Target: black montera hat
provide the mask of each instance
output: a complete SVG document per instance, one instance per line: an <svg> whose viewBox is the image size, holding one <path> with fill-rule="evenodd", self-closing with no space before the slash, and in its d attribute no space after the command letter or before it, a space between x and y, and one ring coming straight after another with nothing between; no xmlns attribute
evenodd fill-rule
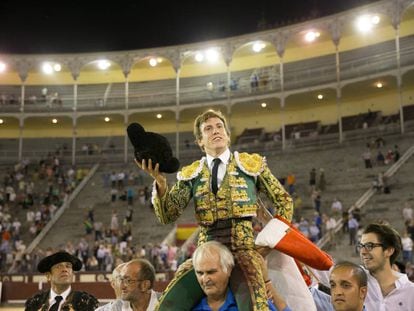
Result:
<svg viewBox="0 0 414 311"><path fill-rule="evenodd" d="M79 271L82 267L82 262L76 257L66 252L61 251L53 254L42 259L39 263L37 267L38 271L42 273L50 272L51 268L56 264L63 262L70 262L72 265L72 269L75 271Z"/></svg>
<svg viewBox="0 0 414 311"><path fill-rule="evenodd" d="M131 123L127 129L128 136L134 148L134 153L135 157L140 164L143 159L147 160L151 159L154 166L158 162L160 172L171 173L175 173L178 169L180 165L179 160L173 156L172 149L167 139L163 136L159 134L151 132L147 132L139 123Z"/></svg>

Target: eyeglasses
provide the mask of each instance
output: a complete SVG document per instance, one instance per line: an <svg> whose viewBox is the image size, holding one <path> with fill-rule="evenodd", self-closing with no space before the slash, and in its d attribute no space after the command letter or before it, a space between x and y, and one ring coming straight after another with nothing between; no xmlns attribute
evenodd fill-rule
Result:
<svg viewBox="0 0 414 311"><path fill-rule="evenodd" d="M120 277L116 279L122 284L123 283L129 286L135 284L137 282L143 281L143 280L127 278Z"/></svg>
<svg viewBox="0 0 414 311"><path fill-rule="evenodd" d="M368 252L372 251L375 247L383 247L383 244L381 243L377 243L369 242L365 244L362 243L358 243L357 246L358 251L359 251L363 248L365 248Z"/></svg>

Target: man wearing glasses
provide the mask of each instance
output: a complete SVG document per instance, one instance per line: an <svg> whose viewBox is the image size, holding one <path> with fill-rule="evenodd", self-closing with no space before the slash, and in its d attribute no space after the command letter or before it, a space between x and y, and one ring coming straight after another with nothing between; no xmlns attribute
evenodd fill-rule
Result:
<svg viewBox="0 0 414 311"><path fill-rule="evenodd" d="M120 287L120 299L118 299L113 303L111 311L153 311L158 301L158 294L152 289L155 281L155 270L151 263L144 259L137 259L128 262L122 268L119 279L118 279Z"/></svg>
<svg viewBox="0 0 414 311"><path fill-rule="evenodd" d="M120 299L121 295L121 291L120 276L122 268L127 264L125 263L121 263L114 269L112 273L112 277L110 282L111 286L114 290L116 299ZM113 306L113 304L117 301L112 301L94 310L97 311L111 311Z"/></svg>
<svg viewBox="0 0 414 311"><path fill-rule="evenodd" d="M401 252L401 239L397 231L385 224L372 223L368 225L363 232L361 239L357 246L363 266L368 270L368 293L365 302L366 311L371 311L414 310L414 283L410 282L406 274L402 274L392 270L392 265Z"/></svg>

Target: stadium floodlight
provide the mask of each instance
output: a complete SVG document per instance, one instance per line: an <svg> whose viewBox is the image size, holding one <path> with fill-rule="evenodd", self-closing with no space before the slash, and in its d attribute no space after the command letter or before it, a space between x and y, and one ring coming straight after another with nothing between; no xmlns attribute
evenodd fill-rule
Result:
<svg viewBox="0 0 414 311"><path fill-rule="evenodd" d="M375 16L371 16L371 23L375 25L379 24L380 20L380 17L377 15L373 15Z"/></svg>
<svg viewBox="0 0 414 311"><path fill-rule="evenodd" d="M59 63L55 63L53 66L53 70L56 72L60 72L62 68L60 64Z"/></svg>
<svg viewBox="0 0 414 311"><path fill-rule="evenodd" d="M0 62L0 73L4 72L6 69L6 64L2 62Z"/></svg>
<svg viewBox="0 0 414 311"><path fill-rule="evenodd" d="M52 65L49 63L43 63L42 68L42 69L45 74L52 74L54 70L53 69Z"/></svg>
<svg viewBox="0 0 414 311"><path fill-rule="evenodd" d="M218 50L212 49L210 49L206 51L206 57L209 62L216 62L218 59L219 55L217 51Z"/></svg>
<svg viewBox="0 0 414 311"><path fill-rule="evenodd" d="M357 28L362 32L368 32L372 30L373 26L378 24L380 21L380 17L377 15L363 15L359 17L356 22Z"/></svg>
<svg viewBox="0 0 414 311"><path fill-rule="evenodd" d="M200 52L197 52L195 55L195 60L198 62L202 62L204 59L204 54Z"/></svg>
<svg viewBox="0 0 414 311"><path fill-rule="evenodd" d="M320 32L316 31L311 30L313 31L308 31L305 35L305 41L311 43L309 42L313 42L317 39L316 38L320 37Z"/></svg>
<svg viewBox="0 0 414 311"><path fill-rule="evenodd" d="M150 58L149 63L151 67L155 67L156 66L158 62L157 63L157 59L153 58Z"/></svg>
<svg viewBox="0 0 414 311"><path fill-rule="evenodd" d="M98 68L102 70L104 70L108 69L111 65L109 61L107 60L99 60L98 63Z"/></svg>
<svg viewBox="0 0 414 311"><path fill-rule="evenodd" d="M260 41L256 42L255 42L252 47L252 50L257 53L261 52L266 46L266 44L264 42Z"/></svg>

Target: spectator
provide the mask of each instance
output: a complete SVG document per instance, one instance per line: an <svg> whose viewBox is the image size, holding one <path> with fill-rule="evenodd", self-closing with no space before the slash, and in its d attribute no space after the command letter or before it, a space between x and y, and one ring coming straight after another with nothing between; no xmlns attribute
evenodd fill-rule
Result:
<svg viewBox="0 0 414 311"><path fill-rule="evenodd" d="M397 162L400 158L399 148L398 145L394 145L394 152L393 150L394 158L394 162Z"/></svg>
<svg viewBox="0 0 414 311"><path fill-rule="evenodd" d="M330 274L331 301L335 311L364 311L364 302L367 295L368 286L367 275L365 271L359 266L350 262L340 262L333 267Z"/></svg>
<svg viewBox="0 0 414 311"><path fill-rule="evenodd" d="M316 182L316 169L314 168L312 168L309 175L310 175L309 178L309 182L310 188L311 194L315 188Z"/></svg>
<svg viewBox="0 0 414 311"><path fill-rule="evenodd" d="M335 219L333 215L330 215L327 219L326 217L325 223L326 231L329 237L330 243L332 246L336 246L335 233L335 229L337 224Z"/></svg>
<svg viewBox="0 0 414 311"><path fill-rule="evenodd" d="M343 210L342 202L336 197L335 197L331 206L331 212L335 215L337 216L342 215L342 208Z"/></svg>
<svg viewBox="0 0 414 311"><path fill-rule="evenodd" d="M364 266L368 271L368 294L365 303L367 310L392 310L403 309L410 310L414 304L414 284L408 280L407 275L396 272L392 270L392 266L399 255L401 251L401 239L398 233L394 229L387 225L374 223L367 226L362 234L361 241L358 245L361 260Z"/></svg>
<svg viewBox="0 0 414 311"><path fill-rule="evenodd" d="M287 176L287 180L288 190L289 194L293 194L295 191L296 178L294 174L291 171Z"/></svg>
<svg viewBox="0 0 414 311"><path fill-rule="evenodd" d="M383 166L385 163L385 158L382 152L380 151L382 150L378 150L376 158L376 162L377 166Z"/></svg>
<svg viewBox="0 0 414 311"><path fill-rule="evenodd" d="M352 213L350 213L349 216L348 221L349 239L349 245L356 245L357 241L356 239L357 233L358 227L359 229L359 224L357 220L354 217Z"/></svg>
<svg viewBox="0 0 414 311"><path fill-rule="evenodd" d="M406 231L405 230L401 239L403 255L403 259L404 263L408 263L406 262L412 263L413 242L413 241L410 237Z"/></svg>
<svg viewBox="0 0 414 311"><path fill-rule="evenodd" d="M371 151L368 147L365 152L364 152L362 156L365 164L365 168L372 168L371 153Z"/></svg>
<svg viewBox="0 0 414 311"><path fill-rule="evenodd" d="M402 214L405 225L413 219L413 210L411 206L410 202L406 201L402 210Z"/></svg>
<svg viewBox="0 0 414 311"><path fill-rule="evenodd" d="M121 290L120 297L122 299L117 299L113 304L112 310L120 311L125 310L123 307L124 303L127 302L127 309L134 310L139 310L154 311L158 301L159 294L153 290L155 279L155 271L151 263L144 259L136 259L126 263L122 268L119 281Z"/></svg>
<svg viewBox="0 0 414 311"><path fill-rule="evenodd" d="M324 191L326 189L326 185L325 172L323 168L320 168L319 175L318 188L320 191Z"/></svg>
<svg viewBox="0 0 414 311"><path fill-rule="evenodd" d="M121 276L121 272L122 268L127 264L123 263L119 265L113 270L111 279L110 284L114 291L116 299L121 299L121 295L122 295L120 278ZM96 309L95 311L109 311L116 310L115 307L115 302L117 301L112 301Z"/></svg>

